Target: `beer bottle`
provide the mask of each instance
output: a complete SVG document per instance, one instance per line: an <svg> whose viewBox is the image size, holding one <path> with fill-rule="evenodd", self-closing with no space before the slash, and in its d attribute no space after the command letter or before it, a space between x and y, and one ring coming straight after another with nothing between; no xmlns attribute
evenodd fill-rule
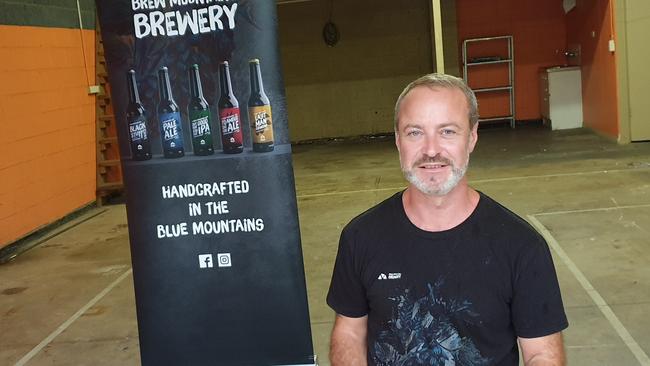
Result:
<svg viewBox="0 0 650 366"><path fill-rule="evenodd" d="M251 127L251 134L253 138L253 151L258 152L266 152L273 151L274 147L273 131L272 116L270 102L264 90L261 73L260 64L259 59L253 59L249 61L250 77L250 84L251 94L248 102L249 120Z"/></svg>
<svg viewBox="0 0 650 366"><path fill-rule="evenodd" d="M151 146L147 129L146 111L141 103L137 87L136 79L134 70L127 71L127 80L129 103L126 109L127 124L129 129L129 138L132 155L132 160L148 160L152 158L151 150Z"/></svg>
<svg viewBox="0 0 650 366"><path fill-rule="evenodd" d="M210 155L214 152L212 140L211 127L211 119L209 106L203 95L201 82L198 65L194 64L189 71L190 87L191 97L188 106L188 112L192 137L193 151L195 155Z"/></svg>
<svg viewBox="0 0 650 366"><path fill-rule="evenodd" d="M243 136L241 126L240 111L238 102L233 92L228 62L224 61L219 66L220 88L220 97L218 102L221 131L222 144L224 153L233 154L243 152Z"/></svg>
<svg viewBox="0 0 650 366"><path fill-rule="evenodd" d="M158 116L160 125L163 153L165 158L176 158L184 156L183 138L182 134L181 117L179 109L173 98L171 88L168 70L168 67L162 67L159 71L159 85L160 101L158 109Z"/></svg>

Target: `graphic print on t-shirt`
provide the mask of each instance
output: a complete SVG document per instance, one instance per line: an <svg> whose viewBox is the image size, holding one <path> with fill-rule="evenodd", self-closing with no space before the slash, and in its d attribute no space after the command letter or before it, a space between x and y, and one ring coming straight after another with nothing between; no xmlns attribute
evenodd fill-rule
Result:
<svg viewBox="0 0 650 366"><path fill-rule="evenodd" d="M407 289L400 295L391 299L394 303L392 319L388 322L386 330L381 332L370 351L377 366L442 365L486 365L490 364L490 359L482 356L472 340L461 335L454 325L454 320L472 323L477 322L480 315L472 310L472 303L466 300L448 299L440 296L440 290L444 284L444 279L440 278L433 284L427 284L428 291L424 297L416 299L412 291Z"/></svg>

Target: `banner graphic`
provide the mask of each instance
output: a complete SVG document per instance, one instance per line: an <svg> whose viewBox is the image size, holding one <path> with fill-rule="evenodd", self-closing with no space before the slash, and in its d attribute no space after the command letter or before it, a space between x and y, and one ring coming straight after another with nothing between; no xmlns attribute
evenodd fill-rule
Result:
<svg viewBox="0 0 650 366"><path fill-rule="evenodd" d="M118 133L125 185L142 365L314 365L314 359L302 257L284 91L276 32L276 4L274 0L96 0Z"/></svg>

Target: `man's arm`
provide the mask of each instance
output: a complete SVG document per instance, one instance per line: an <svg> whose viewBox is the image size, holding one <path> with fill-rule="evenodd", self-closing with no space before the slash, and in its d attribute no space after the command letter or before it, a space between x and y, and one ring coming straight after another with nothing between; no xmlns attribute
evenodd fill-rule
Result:
<svg viewBox="0 0 650 366"><path fill-rule="evenodd" d="M367 365L367 343L366 339L367 331L367 316L356 318L347 317L337 314L331 336L330 353L330 361L332 366L363 366Z"/></svg>
<svg viewBox="0 0 650 366"><path fill-rule="evenodd" d="M566 362L561 331L550 335L536 338L519 338L519 343L521 347L523 359L526 366L564 366Z"/></svg>

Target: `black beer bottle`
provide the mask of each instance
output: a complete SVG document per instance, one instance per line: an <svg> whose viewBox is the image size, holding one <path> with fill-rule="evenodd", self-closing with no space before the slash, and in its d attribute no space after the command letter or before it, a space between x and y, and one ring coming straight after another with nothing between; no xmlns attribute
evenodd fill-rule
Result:
<svg viewBox="0 0 650 366"><path fill-rule="evenodd" d="M249 60L250 78L250 84L251 94L248 102L249 122L251 126L251 134L253 138L253 151L258 152L266 152L273 151L274 147L272 116L270 102L264 90L260 67L260 63L258 59Z"/></svg>
<svg viewBox="0 0 650 366"><path fill-rule="evenodd" d="M214 152L212 139L211 126L211 118L209 106L203 95L201 82L198 65L194 64L189 71L191 97L188 106L188 113L192 138L193 151L195 155L210 155Z"/></svg>
<svg viewBox="0 0 650 366"><path fill-rule="evenodd" d="M136 79L134 70L127 71L127 81L129 101L126 111L127 124L129 129L129 138L132 155L132 160L148 160L152 158L149 136L147 128L146 111L141 103L137 87Z"/></svg>
<svg viewBox="0 0 650 366"><path fill-rule="evenodd" d="M160 125L163 153L165 158L176 158L184 156L184 152L181 117L179 109L172 96L170 81L167 67L162 67L159 71L159 84L160 102L158 108L158 116Z"/></svg>
<svg viewBox="0 0 650 366"><path fill-rule="evenodd" d="M243 152L243 135L241 125L240 110L238 102L233 92L229 69L229 65L226 60L219 65L220 91L220 96L218 104L222 144L224 153L233 154Z"/></svg>

